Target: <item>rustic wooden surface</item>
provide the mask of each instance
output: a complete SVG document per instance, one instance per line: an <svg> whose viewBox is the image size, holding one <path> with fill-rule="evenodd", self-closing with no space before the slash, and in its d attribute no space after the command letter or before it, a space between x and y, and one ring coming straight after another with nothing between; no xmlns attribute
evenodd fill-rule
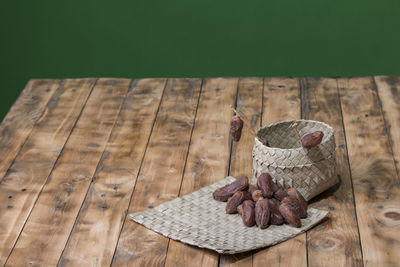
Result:
<svg viewBox="0 0 400 267"><path fill-rule="evenodd" d="M400 77L377 76L348 78L220 78L198 79L94 79L30 80L0 125L0 266L241 266L400 266L400 180L399 176L400 144ZM254 132L262 125L281 120L298 118L320 120L334 126L337 146L338 174L341 182L309 202L311 206L330 211L329 218L306 233L269 248L229 256L172 241L128 219L127 213L147 209L210 184L229 175L251 175L251 154ZM229 120L232 114L231 106L244 114L248 120L239 143L232 143L229 137Z"/></svg>

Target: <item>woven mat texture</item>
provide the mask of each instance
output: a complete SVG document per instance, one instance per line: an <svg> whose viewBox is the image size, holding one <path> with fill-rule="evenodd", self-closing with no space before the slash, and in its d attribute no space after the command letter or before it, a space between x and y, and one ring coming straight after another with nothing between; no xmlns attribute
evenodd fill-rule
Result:
<svg viewBox="0 0 400 267"><path fill-rule="evenodd" d="M256 227L247 227L243 225L241 217L237 214L229 215L225 213L225 202L220 202L213 199L212 194L216 189L234 181L236 179L230 176L222 180L192 193L162 204L154 208L143 211L130 214L129 217L136 222L141 224L148 228L169 238L188 244L217 251L218 253L233 254L273 245L295 236L311 228L327 216L329 212L310 208L308 210L308 217L302 220L302 228L296 228L288 225L274 226L274 225L262 230Z"/></svg>

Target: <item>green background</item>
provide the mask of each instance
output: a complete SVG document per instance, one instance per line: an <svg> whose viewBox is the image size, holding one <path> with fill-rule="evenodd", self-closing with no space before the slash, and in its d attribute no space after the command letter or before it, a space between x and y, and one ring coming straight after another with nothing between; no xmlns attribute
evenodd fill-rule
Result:
<svg viewBox="0 0 400 267"><path fill-rule="evenodd" d="M3 117L26 83L29 78L105 77L202 77L225 76L348 76L382 74L391 75L400 75L399 49L400 45L400 0L356 0L306 0L300 1L272 0L183 0L105 1L101 0L59 1L16 1L3 1L0 6L0 45L1 65L0 119Z"/></svg>

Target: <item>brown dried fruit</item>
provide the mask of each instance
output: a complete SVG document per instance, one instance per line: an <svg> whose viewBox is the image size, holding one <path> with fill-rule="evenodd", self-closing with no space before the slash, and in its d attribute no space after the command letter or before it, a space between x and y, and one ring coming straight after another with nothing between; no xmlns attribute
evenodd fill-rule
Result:
<svg viewBox="0 0 400 267"><path fill-rule="evenodd" d="M287 222L291 225L295 227L301 227L301 222L300 218L296 213L293 207L286 203L281 203L280 207L279 205L279 210L281 214Z"/></svg>
<svg viewBox="0 0 400 267"><path fill-rule="evenodd" d="M249 227L254 226L255 222L255 217L254 202L250 200L245 200L242 204L242 220L245 225Z"/></svg>
<svg viewBox="0 0 400 267"><path fill-rule="evenodd" d="M284 223L284 219L280 213L279 211L279 207L280 203L278 200L274 199L269 199L269 206L271 211L270 224L273 225L280 225Z"/></svg>
<svg viewBox="0 0 400 267"><path fill-rule="evenodd" d="M242 191L244 194L245 200L252 200L252 194L248 191Z"/></svg>
<svg viewBox="0 0 400 267"><path fill-rule="evenodd" d="M263 196L266 198L272 198L273 195L276 190L278 190L278 188L274 182L273 181L271 176L267 173L262 173L258 178L257 183L258 187L261 191Z"/></svg>
<svg viewBox="0 0 400 267"><path fill-rule="evenodd" d="M271 198L269 201L271 205L271 208L275 210L275 211L279 211L279 206L281 203L280 201L274 198Z"/></svg>
<svg viewBox="0 0 400 267"><path fill-rule="evenodd" d="M284 219L280 213L273 213L275 212L271 213L270 222L271 225L282 225L284 223Z"/></svg>
<svg viewBox="0 0 400 267"><path fill-rule="evenodd" d="M280 201L281 201L286 197L288 197L288 195L284 190L280 189L278 189L274 194L274 198L275 198Z"/></svg>
<svg viewBox="0 0 400 267"><path fill-rule="evenodd" d="M237 208L237 212L242 216L243 212L243 208L241 203Z"/></svg>
<svg viewBox="0 0 400 267"><path fill-rule="evenodd" d="M307 216L307 210L304 209L299 202L299 201L293 198L289 197L285 197L282 201L281 203L286 203L293 207L297 215L299 215L300 218L306 218Z"/></svg>
<svg viewBox="0 0 400 267"><path fill-rule="evenodd" d="M235 115L237 116L232 117L230 123L230 135L233 141L237 142L240 140L241 136L242 129L244 124L242 119L241 119L239 115Z"/></svg>
<svg viewBox="0 0 400 267"><path fill-rule="evenodd" d="M298 201L302 207L306 210L307 210L307 202L303 196L301 194L296 188L289 188L287 192L288 195L293 198L298 200Z"/></svg>
<svg viewBox="0 0 400 267"><path fill-rule="evenodd" d="M322 131L317 131L303 136L301 140L302 144L303 147L308 149L318 145L319 144L320 144L323 138L324 134Z"/></svg>
<svg viewBox="0 0 400 267"><path fill-rule="evenodd" d="M255 190L252 195L252 200L256 202L261 198L263 198L263 196L261 190Z"/></svg>
<svg viewBox="0 0 400 267"><path fill-rule="evenodd" d="M250 184L249 187L248 191L252 194L255 190L259 190L257 186L257 185Z"/></svg>
<svg viewBox="0 0 400 267"><path fill-rule="evenodd" d="M225 202L226 201L235 193L238 191L244 191L248 189L249 185L249 181L247 177L245 176L244 176L237 179L233 182L232 183L218 189L213 193L213 198L216 200Z"/></svg>
<svg viewBox="0 0 400 267"><path fill-rule="evenodd" d="M273 193L274 191L275 193L278 189L279 191L279 188L277 184L273 181L271 183Z"/></svg>
<svg viewBox="0 0 400 267"><path fill-rule="evenodd" d="M255 205L255 220L257 225L260 229L264 229L268 227L269 226L271 211L269 205L268 199L262 199L262 198L258 200Z"/></svg>
<svg viewBox="0 0 400 267"><path fill-rule="evenodd" d="M226 207L226 213L229 214L233 214L237 212L237 208L245 199L245 192L241 191L237 191L233 196L229 198Z"/></svg>

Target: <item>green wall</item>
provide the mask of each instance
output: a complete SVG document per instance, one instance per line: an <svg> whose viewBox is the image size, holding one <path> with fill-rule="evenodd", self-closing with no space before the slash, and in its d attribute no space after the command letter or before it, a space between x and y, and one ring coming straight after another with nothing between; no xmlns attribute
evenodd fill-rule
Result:
<svg viewBox="0 0 400 267"><path fill-rule="evenodd" d="M0 119L3 117L29 78L101 77L200 77L223 76L343 76L382 74L400 75L400 1L396 0L335 0L252 0L168 0L118 1L90 0L48 1L38 0L20 1L2 0L0 7L0 64L1 68Z"/></svg>

